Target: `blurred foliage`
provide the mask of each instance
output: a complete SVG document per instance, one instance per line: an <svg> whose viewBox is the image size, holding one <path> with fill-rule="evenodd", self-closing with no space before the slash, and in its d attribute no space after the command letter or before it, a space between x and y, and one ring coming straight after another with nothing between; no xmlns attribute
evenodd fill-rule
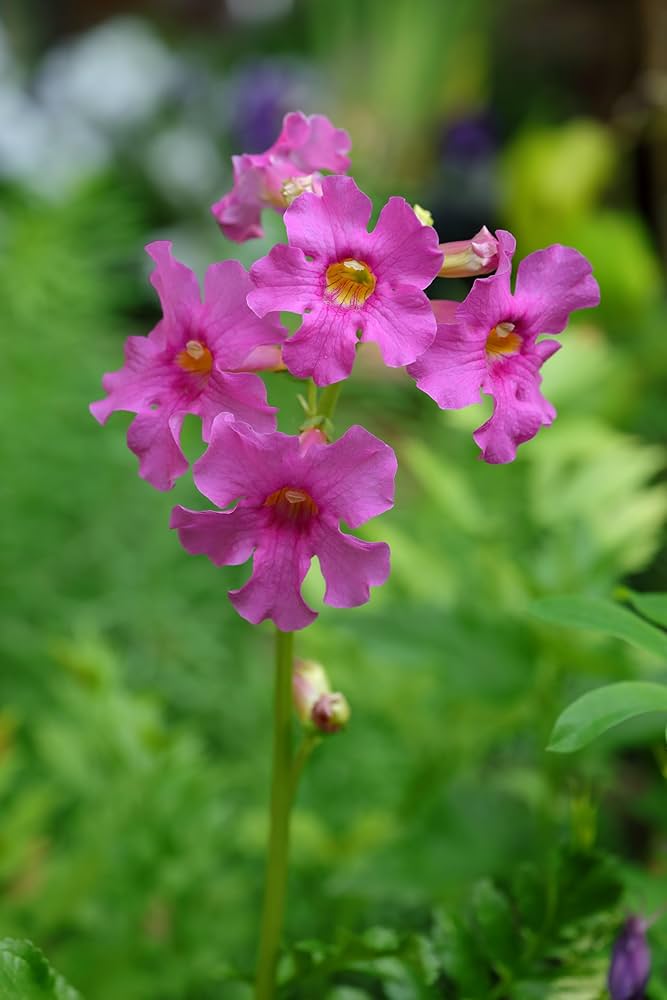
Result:
<svg viewBox="0 0 667 1000"><path fill-rule="evenodd" d="M8 180L0 191L0 292L6 333L1 371L0 588L0 934L33 939L88 1000L247 1000L263 872L270 735L271 632L236 618L224 594L248 574L187 557L167 528L172 503L205 506L189 481L162 496L140 481L123 436L130 418L118 414L101 430L85 411L100 391L101 373L119 366L124 336L147 331L158 316L140 245L156 235L174 237L176 253L201 270L213 258L238 254L216 234L197 184L186 198L167 170L156 182L154 138L164 129L209 127L222 154L237 150L221 87L255 50L318 58L306 95L353 132L359 180L375 194L431 192L444 239L460 202L480 226L488 208L519 236L522 253L553 241L570 242L591 256L602 286L602 308L574 322L545 372L545 391L560 416L506 468L478 463L471 435L489 406L444 415L401 374L380 368L366 347L340 405L337 429L358 421L396 446L400 462L398 506L366 531L392 544L393 576L365 608L346 612L321 607L322 583L316 566L306 582L308 599L323 612L316 626L298 637L298 652L322 660L354 709L350 730L319 747L304 775L294 819L287 949L281 970L284 1000L430 997L594 1000L601 997L612 938L625 913L657 911L667 892L664 733L652 717L629 722L569 760L544 752L555 718L573 699L606 683L666 681L664 660L604 633L570 629L532 616L534 602L572 594L599 607L627 576L664 590L665 453L665 305L656 253L626 189L627 155L611 128L581 116L566 123L527 121L503 143L501 186L494 157L462 165L439 147L451 117L492 104L493 24L486 4L454 5L432 1L421 19L404 3L344 5L333 19L307 4L283 35L270 28L183 43L182 94L116 143L105 168L50 197ZM266 381L286 431L299 422L295 379L275 374ZM650 1000L666 999L667 928L659 921L650 932L656 969ZM282 236L280 219L267 212L267 238L237 252L246 265ZM649 596L633 592L630 602L660 626ZM186 425L186 445L194 458L202 448L194 420ZM461 183L447 195L443 176Z"/></svg>

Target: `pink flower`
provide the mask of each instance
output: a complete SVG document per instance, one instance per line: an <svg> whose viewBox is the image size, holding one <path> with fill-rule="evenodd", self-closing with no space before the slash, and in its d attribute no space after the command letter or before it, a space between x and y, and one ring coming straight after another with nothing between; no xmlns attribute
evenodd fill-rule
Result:
<svg viewBox="0 0 667 1000"><path fill-rule="evenodd" d="M208 450L193 467L197 488L221 509L238 500L232 510L193 511L177 506L172 513L171 526L178 529L181 543L191 554L205 554L216 565L239 565L253 556L253 574L245 586L229 595L238 613L254 624L269 618L283 631L299 630L310 624L317 616L302 600L300 588L315 554L326 582L325 602L335 607L354 607L369 601L369 586L383 584L389 573L389 547L384 543L371 543L343 533L338 529L341 518L353 529L392 506L396 459L391 448L358 425L332 444L321 444L311 436L304 441L281 433L259 434L223 415L215 421Z"/></svg>
<svg viewBox="0 0 667 1000"><path fill-rule="evenodd" d="M434 343L408 370L421 390L430 395L442 409L458 409L480 401L480 390L494 398L492 417L473 434L482 451L482 458L491 463L505 463L515 459L517 446L535 436L540 427L552 424L556 410L540 393L540 366L561 347L557 341L537 338L542 333L558 334L565 329L572 311L599 304L599 289L588 261L576 250L558 244L533 253L519 263L515 292L511 291L510 274L515 242L510 233L498 231L500 262L495 276L476 280L463 303L434 303L438 317L438 331Z"/></svg>
<svg viewBox="0 0 667 1000"><path fill-rule="evenodd" d="M261 209L269 205L282 212L289 203L290 192L297 193L301 188L318 190L319 184L319 171L323 169L339 172L347 171L350 163L348 155L351 144L348 132L335 128L324 115L305 116L302 112L292 112L285 116L281 133L275 143L262 154L246 154L232 157L234 172L233 190L212 206L211 210L222 231L229 239L239 242L264 235L261 225Z"/></svg>
<svg viewBox="0 0 667 1000"><path fill-rule="evenodd" d="M392 197L383 208L373 233L367 231L372 205L350 177L331 176L322 180L322 197L304 192L284 213L289 245L277 245L251 268L251 276L257 288L248 295L248 303L261 317L274 309L300 313L304 318L299 330L285 344L282 357L290 373L301 378L311 376L318 385L327 385L348 377L353 366L359 330L363 341L376 341L388 367L398 367L414 361L434 341L436 325L424 288L435 278L443 261L434 228L422 225L404 198Z"/></svg>
<svg viewBox="0 0 667 1000"><path fill-rule="evenodd" d="M124 368L103 376L103 387L109 395L89 406L94 417L103 424L115 410L127 410L137 414L128 431L128 445L140 460L140 475L158 489L167 490L188 468L188 462L179 445L183 417L189 413L202 417L204 441L208 439L214 417L225 411L265 432L276 428L275 409L267 405L265 385L257 375L236 371L257 364L256 347L280 343L286 333L273 314L261 320L245 305L250 283L249 275L238 262L229 260L210 265L205 278L205 301L202 305L197 279L191 270L171 256L171 243L161 240L145 247L157 265L150 278L162 302L163 318L147 337L131 336L126 340Z"/></svg>

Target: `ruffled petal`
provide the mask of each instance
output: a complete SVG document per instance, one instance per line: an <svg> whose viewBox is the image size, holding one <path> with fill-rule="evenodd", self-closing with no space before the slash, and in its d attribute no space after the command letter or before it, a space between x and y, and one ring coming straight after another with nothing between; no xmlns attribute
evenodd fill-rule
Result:
<svg viewBox="0 0 667 1000"><path fill-rule="evenodd" d="M329 176L322 179L322 196L306 192L300 195L285 212L284 219L291 247L297 247L316 261L338 262L350 257L363 260L369 245L368 225L372 209L372 202L357 186L352 178L343 176Z"/></svg>
<svg viewBox="0 0 667 1000"><path fill-rule="evenodd" d="M559 333L566 327L571 311L598 306L600 298L599 285L593 276L590 262L581 254L572 248L560 245L555 245L531 254L520 262L517 274L515 299L523 314L526 327L532 334L547 333Z"/></svg>
<svg viewBox="0 0 667 1000"><path fill-rule="evenodd" d="M232 190L211 207L211 211L224 235L232 241L240 243L252 238L257 238L263 236L263 229L261 223L261 211L264 195L263 170L254 164L251 155L232 156L234 167L234 185Z"/></svg>
<svg viewBox="0 0 667 1000"><path fill-rule="evenodd" d="M377 223L368 243L368 262L378 278L384 281L411 284L422 290L436 277L442 264L442 253L438 246L438 238L433 226L423 226L410 206L402 197L395 196L390 198L381 211Z"/></svg>
<svg viewBox="0 0 667 1000"><path fill-rule="evenodd" d="M289 484L289 477L293 468L298 468L299 444L298 438L276 432L271 434L258 433L245 424L237 424L229 413L222 413L213 421L209 445L205 453L193 466L194 480L198 490L222 509L240 498L254 498L260 503L277 489Z"/></svg>
<svg viewBox="0 0 667 1000"><path fill-rule="evenodd" d="M457 409L480 402L480 390L486 376L487 366L485 347L485 336L473 336L462 324L444 324L438 326L435 340L425 353L406 370L415 380L418 388L427 394L443 409Z"/></svg>
<svg viewBox="0 0 667 1000"><path fill-rule="evenodd" d="M394 500L394 482L397 469L397 460L392 448L360 426L353 426L343 436L331 444L313 445L308 448L309 467L304 484L318 504L322 515L333 522L341 519L354 528L391 508Z"/></svg>
<svg viewBox="0 0 667 1000"><path fill-rule="evenodd" d="M245 586L229 593L230 600L240 615L255 625L269 617L281 631L295 631L306 627L318 616L306 604L301 595L301 586L310 565L312 553L308 537L290 529L273 527L264 529L254 555L252 576Z"/></svg>
<svg viewBox="0 0 667 1000"><path fill-rule="evenodd" d="M168 395L172 379L170 371L160 358L160 349L149 337L131 336L125 340L125 365L117 371L105 374L102 381L103 387L108 394L107 398L94 402L90 406L90 412L103 425L113 411L120 410L139 412Z"/></svg>
<svg viewBox="0 0 667 1000"><path fill-rule="evenodd" d="M513 258L516 248L516 240L511 232L503 230L496 230L496 236L498 243L498 261L496 269L496 274L509 274L511 271Z"/></svg>
<svg viewBox="0 0 667 1000"><path fill-rule="evenodd" d="M189 464L179 445L183 413L169 413L161 408L153 412L140 413L131 424L128 430L127 439L128 446L140 460L139 472L141 476L157 489L163 491L169 490L177 478L187 472Z"/></svg>
<svg viewBox="0 0 667 1000"><path fill-rule="evenodd" d="M494 464L511 462L515 458L518 445L533 438L542 426L549 426L556 417L555 408L540 393L541 378L539 371L540 359L531 360L522 356L517 356L493 367L483 387L484 392L494 397L494 411L490 419L474 432L473 438L482 450L482 459Z"/></svg>
<svg viewBox="0 0 667 1000"><path fill-rule="evenodd" d="M305 259L303 252L299 249L280 244L273 247L269 254L254 263L250 273L254 287L247 296L247 304L260 318L272 312L286 311L302 313L307 309L312 309L321 300L322 288L322 276L318 267ZM306 196L304 193L294 204Z"/></svg>
<svg viewBox="0 0 667 1000"><path fill-rule="evenodd" d="M325 169L340 173L348 169L350 162L348 155L351 145L350 137L345 130L335 128L326 116L317 114L307 117L301 112L291 112L285 116L281 133L271 151L275 154L287 157L306 174L316 170Z"/></svg>
<svg viewBox="0 0 667 1000"><path fill-rule="evenodd" d="M201 310L199 287L197 279L191 270L173 257L171 250L173 244L169 241L156 241L145 246L146 251L157 264L149 278L159 296L164 316L164 331L168 339L183 339L183 333L189 329Z"/></svg>
<svg viewBox="0 0 667 1000"><path fill-rule="evenodd" d="M356 607L369 601L370 595L370 586L379 586L385 582L390 572L390 551L387 543L363 541L353 536L345 535L336 528L320 523L313 537L313 544L326 584L324 602L336 608Z"/></svg>
<svg viewBox="0 0 667 1000"><path fill-rule="evenodd" d="M214 351L217 366L227 371L240 367L256 347L280 343L285 339L286 331L282 325L277 314L271 313L261 319L249 307L245 298L254 286L249 274L239 262L234 260L225 260L211 265L205 274L205 305L202 318L202 330L209 345Z"/></svg>
<svg viewBox="0 0 667 1000"><path fill-rule="evenodd" d="M318 386L325 386L347 378L350 374L354 364L357 340L357 331L360 325L359 311L318 303L304 318L299 330L285 342L283 349L283 360L290 373L299 378L312 377Z"/></svg>
<svg viewBox="0 0 667 1000"><path fill-rule="evenodd" d="M239 506L230 511L196 511L179 506L173 508L170 521L170 528L178 530L181 543L187 552L194 554L205 554L215 566L242 564L249 559L257 542L259 528L257 511L251 508Z"/></svg>
<svg viewBox="0 0 667 1000"><path fill-rule="evenodd" d="M369 299L363 312L362 341L375 341L378 345L385 364L390 367L399 367L415 361L434 341L436 330L436 320L429 301L423 292L409 286L400 286L393 291L377 293Z"/></svg>
<svg viewBox="0 0 667 1000"><path fill-rule="evenodd" d="M487 336L496 324L516 319L517 307L511 292L509 268L499 268L495 274L475 280L469 293L457 310L457 322L467 325L471 332Z"/></svg>
<svg viewBox="0 0 667 1000"><path fill-rule="evenodd" d="M455 300L430 300L430 304L436 319L437 325L454 323L456 319L456 313L460 303Z"/></svg>
<svg viewBox="0 0 667 1000"><path fill-rule="evenodd" d="M240 420L259 431L270 432L276 429L276 408L268 405L265 385L257 375L241 373L226 373L218 369L212 372L205 389L195 402L193 409L203 420L202 434L205 441L209 439L214 419L223 411L232 414L236 420Z"/></svg>

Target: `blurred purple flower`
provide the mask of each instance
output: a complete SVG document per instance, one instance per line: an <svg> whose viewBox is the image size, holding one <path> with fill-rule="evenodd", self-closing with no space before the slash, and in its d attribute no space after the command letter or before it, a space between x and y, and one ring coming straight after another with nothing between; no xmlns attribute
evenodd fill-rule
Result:
<svg viewBox="0 0 667 1000"><path fill-rule="evenodd" d="M494 155L498 147L498 139L496 127L493 117L489 111L483 111L475 114L470 114L449 122L445 128L441 148L446 159L462 164L472 164L487 160Z"/></svg>
<svg viewBox="0 0 667 1000"><path fill-rule="evenodd" d="M611 1000L642 1000L650 976L651 966L651 956L646 937L647 922L638 916L631 916L625 923L614 943L608 978L608 987Z"/></svg>

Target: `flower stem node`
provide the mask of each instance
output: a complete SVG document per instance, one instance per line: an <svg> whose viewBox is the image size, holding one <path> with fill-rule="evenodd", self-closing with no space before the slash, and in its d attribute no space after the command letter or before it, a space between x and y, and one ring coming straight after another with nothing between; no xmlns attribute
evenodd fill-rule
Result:
<svg viewBox="0 0 667 1000"><path fill-rule="evenodd" d="M347 725L351 714L349 703L343 694L339 692L322 694L313 707L311 713L311 721L320 732L331 734L339 731Z"/></svg>

